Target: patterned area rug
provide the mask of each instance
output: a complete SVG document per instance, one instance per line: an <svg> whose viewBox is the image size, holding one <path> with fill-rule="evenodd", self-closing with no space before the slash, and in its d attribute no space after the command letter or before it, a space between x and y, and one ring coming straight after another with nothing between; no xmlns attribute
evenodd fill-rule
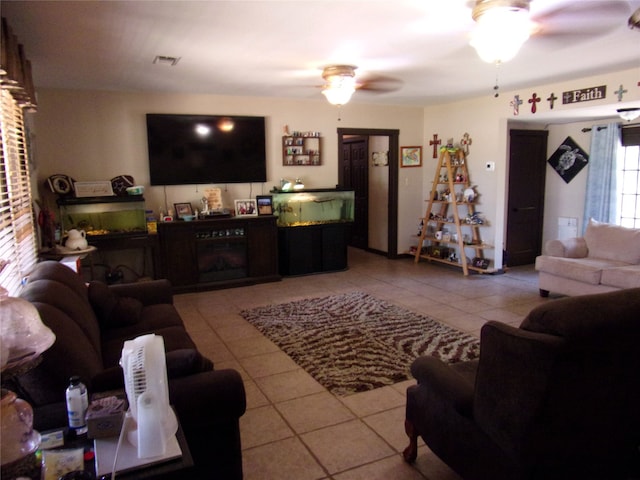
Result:
<svg viewBox="0 0 640 480"><path fill-rule="evenodd" d="M477 338L442 324L426 316L414 313L361 292L351 292L344 294L267 306L241 311L241 315L275 343L299 365L334 394L345 395L370 390L411 378L409 368L414 359L423 355L435 356L448 363L476 359L479 355L479 342Z"/></svg>

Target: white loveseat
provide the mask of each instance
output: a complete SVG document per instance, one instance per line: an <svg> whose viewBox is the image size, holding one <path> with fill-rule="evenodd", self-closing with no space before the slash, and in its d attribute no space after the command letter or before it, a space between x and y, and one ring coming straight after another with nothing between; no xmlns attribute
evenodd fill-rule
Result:
<svg viewBox="0 0 640 480"><path fill-rule="evenodd" d="M631 229L591 220L587 226L584 236L563 240L551 240L546 243L543 255L536 258L535 268L539 273L539 287L541 296L548 296L550 292L571 296L598 293L629 288L640 287L640 229Z"/></svg>

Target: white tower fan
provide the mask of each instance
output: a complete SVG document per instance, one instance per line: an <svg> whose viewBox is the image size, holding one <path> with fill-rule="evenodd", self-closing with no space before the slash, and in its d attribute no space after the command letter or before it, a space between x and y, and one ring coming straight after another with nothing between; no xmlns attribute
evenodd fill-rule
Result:
<svg viewBox="0 0 640 480"><path fill-rule="evenodd" d="M120 364L124 372L125 387L129 404L127 423L127 440L138 449L138 458L150 458L164 455L166 451L167 441L177 432L178 424L174 411L170 406L169 401L164 342L161 336L153 334L149 334L124 342Z"/></svg>

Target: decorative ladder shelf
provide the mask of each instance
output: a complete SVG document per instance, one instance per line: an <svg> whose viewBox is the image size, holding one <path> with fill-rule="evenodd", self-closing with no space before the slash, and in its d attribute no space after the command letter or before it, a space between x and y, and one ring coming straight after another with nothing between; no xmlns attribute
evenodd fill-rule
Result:
<svg viewBox="0 0 640 480"><path fill-rule="evenodd" d="M485 225L484 221L475 210L476 193L471 187L465 155L461 149L441 149L438 166L436 170L425 216L421 221L421 227L415 255L415 263L423 259L455 266L462 268L464 275L468 275L470 270L482 273L493 273L497 270L489 268L489 261L484 256L484 250L494 247L482 242L479 228ZM473 259L469 260L465 253L468 249L474 252ZM466 212L466 216L461 217L459 208ZM452 245L457 245L458 252L451 248ZM453 232L448 231L449 226L453 226Z"/></svg>

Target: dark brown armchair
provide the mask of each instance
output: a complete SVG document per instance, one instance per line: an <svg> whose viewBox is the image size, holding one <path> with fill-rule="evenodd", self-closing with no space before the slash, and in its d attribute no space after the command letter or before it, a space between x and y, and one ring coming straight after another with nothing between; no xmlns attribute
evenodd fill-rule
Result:
<svg viewBox="0 0 640 480"><path fill-rule="evenodd" d="M405 460L413 462L417 455L417 437L421 437L434 453L465 479L491 480L544 479L619 479L639 478L640 414L640 288L552 300L533 309L518 328L491 321L484 325L481 332L480 360L453 365L446 365L431 357L420 357L412 364L412 373L419 383L408 388L405 429L411 441L404 453Z"/></svg>

